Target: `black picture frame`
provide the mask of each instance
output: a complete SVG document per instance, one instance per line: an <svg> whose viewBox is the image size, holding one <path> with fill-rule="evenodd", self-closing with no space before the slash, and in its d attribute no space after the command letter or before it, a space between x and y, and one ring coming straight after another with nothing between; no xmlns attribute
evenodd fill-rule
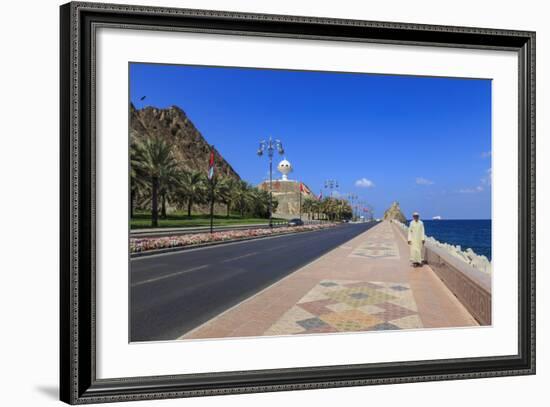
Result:
<svg viewBox="0 0 550 407"><path fill-rule="evenodd" d="M60 6L60 152L61 156L60 175L61 192L60 201L60 399L67 403L76 404L304 389L534 374L535 370L535 32L427 25L275 15L74 2ZM515 355L440 360L312 367L218 373L102 379L96 379L95 296L95 98L94 41L95 29L102 26L113 26L136 30L166 30L331 40L515 51L519 57L519 192L519 261L517 265L519 276L519 350Z"/></svg>

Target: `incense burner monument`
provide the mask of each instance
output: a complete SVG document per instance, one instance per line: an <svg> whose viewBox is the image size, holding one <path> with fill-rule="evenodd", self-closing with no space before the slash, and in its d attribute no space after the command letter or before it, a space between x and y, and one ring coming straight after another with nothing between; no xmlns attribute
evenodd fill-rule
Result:
<svg viewBox="0 0 550 407"><path fill-rule="evenodd" d="M284 159L277 165L277 169L281 174L281 178L272 180L273 197L278 201L277 209L274 211L273 215L280 218L289 219L300 217L300 194L302 205L306 198L314 198L314 195L306 184L302 182L302 188L300 181L289 179L289 175L293 170L292 164L288 160ZM270 183L268 179L258 185L258 188L270 192Z"/></svg>

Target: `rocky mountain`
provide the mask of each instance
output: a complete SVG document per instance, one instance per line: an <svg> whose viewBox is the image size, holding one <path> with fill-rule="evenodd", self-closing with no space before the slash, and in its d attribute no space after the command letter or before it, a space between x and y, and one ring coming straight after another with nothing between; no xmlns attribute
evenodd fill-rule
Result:
<svg viewBox="0 0 550 407"><path fill-rule="evenodd" d="M396 220L402 223L406 223L406 218L402 212L400 208L399 203L396 201L392 203L391 207L386 210L384 214L384 220Z"/></svg>
<svg viewBox="0 0 550 407"><path fill-rule="evenodd" d="M150 137L160 137L174 144L174 153L177 160L182 169L196 171L202 171L206 174L208 170L208 164L211 147L182 109L176 106L172 106L166 109L161 109L154 107L147 107L138 110L131 104L130 109L130 136L139 139ZM226 162L216 149L216 174L240 180L240 177L227 161Z"/></svg>

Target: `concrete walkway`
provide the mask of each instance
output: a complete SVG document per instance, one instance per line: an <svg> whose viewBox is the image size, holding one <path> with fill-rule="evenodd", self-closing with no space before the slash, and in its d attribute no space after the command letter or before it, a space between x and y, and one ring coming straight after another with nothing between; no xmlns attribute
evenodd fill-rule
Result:
<svg viewBox="0 0 550 407"><path fill-rule="evenodd" d="M184 335L178 339L237 337L380 330L461 327L479 325L427 265L420 268L411 268L408 259L408 246L402 234L390 222L383 222L335 249L239 304Z"/></svg>

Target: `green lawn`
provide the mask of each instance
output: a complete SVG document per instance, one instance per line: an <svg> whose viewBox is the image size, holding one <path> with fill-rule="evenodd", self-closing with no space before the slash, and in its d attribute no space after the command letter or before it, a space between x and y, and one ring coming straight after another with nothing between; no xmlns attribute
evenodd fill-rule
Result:
<svg viewBox="0 0 550 407"><path fill-rule="evenodd" d="M187 213L169 213L166 219L159 218L159 228L189 227L208 226L210 225L210 218L208 214L192 214L191 218L187 217ZM243 218L237 215L231 215L227 217L223 215L214 215L214 226L220 226L233 225L250 224L263 223L267 224L270 220L263 218L251 218L245 217ZM134 216L131 220L131 229L142 229L151 228L151 217L150 213L138 213L140 212L134 214ZM284 219L273 218L274 221L280 221Z"/></svg>

